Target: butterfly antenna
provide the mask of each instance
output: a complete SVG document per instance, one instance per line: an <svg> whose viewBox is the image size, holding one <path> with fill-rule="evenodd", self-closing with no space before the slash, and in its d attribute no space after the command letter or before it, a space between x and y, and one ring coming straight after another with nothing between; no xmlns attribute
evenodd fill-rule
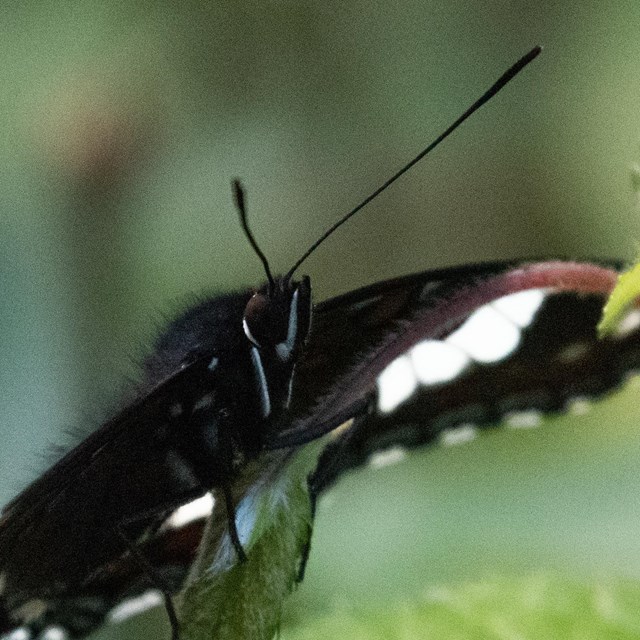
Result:
<svg viewBox="0 0 640 640"><path fill-rule="evenodd" d="M236 206L238 210L241 223L245 235L256 254L262 262L266 276L268 280L270 293L273 293L275 284L267 258L258 245L248 223L247 213L245 199L245 192L239 179L235 179L232 183L234 198Z"/></svg>
<svg viewBox="0 0 640 640"><path fill-rule="evenodd" d="M421 160L444 140L468 118L495 95L525 67L538 56L542 49L540 46L536 46L503 74L495 83L440 135L416 156L399 170L359 204L340 219L324 232L295 263L284 278L289 279L298 268L315 250L322 243L340 227L364 207L373 200L405 173Z"/></svg>

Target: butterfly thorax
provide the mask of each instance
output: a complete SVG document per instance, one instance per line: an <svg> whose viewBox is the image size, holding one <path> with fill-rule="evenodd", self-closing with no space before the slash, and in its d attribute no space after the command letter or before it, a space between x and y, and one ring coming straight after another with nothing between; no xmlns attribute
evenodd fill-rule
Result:
<svg viewBox="0 0 640 640"><path fill-rule="evenodd" d="M309 331L311 308L311 294L308 277L298 282L280 279L259 289L205 300L176 320L159 340L153 356L147 362L145 387L152 387L170 373L181 367L196 369L192 362L199 361L201 374L191 376L187 384L176 389L174 401L167 399L167 410L173 450L206 488L215 487L233 477L239 468L261 451L265 435L282 421L289 409L296 363L299 358Z"/></svg>

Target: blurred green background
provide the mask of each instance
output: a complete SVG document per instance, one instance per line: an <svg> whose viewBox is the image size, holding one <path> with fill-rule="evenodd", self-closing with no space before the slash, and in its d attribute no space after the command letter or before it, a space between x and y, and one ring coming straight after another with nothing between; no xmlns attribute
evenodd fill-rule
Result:
<svg viewBox="0 0 640 640"><path fill-rule="evenodd" d="M640 235L640 218L629 169L640 156L640 5L636 2L339 2L280 2L25 2L0 5L1 204L0 265L1 389L0 500L7 500L48 465L44 452L71 426L92 427L116 403L120 389L165 315L183 307L190 294L251 285L262 279L261 267L242 236L231 199L230 179L239 175L247 188L253 229L276 270L284 271L327 226L364 197L445 127L519 57L537 43L546 47L541 57L448 142L331 239L305 264L318 300L379 280L428 268L484 260L538 256L633 258ZM580 419L559 420L537 432L494 434L468 446L415 455L397 468L352 474L321 505L308 579L290 604L288 616L366 599L403 597L406 592L495 573L551 567L586 573L602 572L640 577L639 439L633 391Z"/></svg>

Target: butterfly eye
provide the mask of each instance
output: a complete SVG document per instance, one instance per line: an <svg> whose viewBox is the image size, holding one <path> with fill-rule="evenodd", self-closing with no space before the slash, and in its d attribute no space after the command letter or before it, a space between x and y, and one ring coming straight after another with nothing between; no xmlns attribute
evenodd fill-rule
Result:
<svg viewBox="0 0 640 640"><path fill-rule="evenodd" d="M305 275L300 282L293 285L281 281L272 293L261 291L254 294L246 304L243 320L243 330L248 340L257 348L273 350L275 355L280 362L288 362L296 355L308 335L311 309L311 293L308 279Z"/></svg>
<svg viewBox="0 0 640 640"><path fill-rule="evenodd" d="M262 293L256 293L250 299L246 306L243 318L243 330L248 340L255 346L259 348L272 341L270 338L273 328L273 301L266 295Z"/></svg>

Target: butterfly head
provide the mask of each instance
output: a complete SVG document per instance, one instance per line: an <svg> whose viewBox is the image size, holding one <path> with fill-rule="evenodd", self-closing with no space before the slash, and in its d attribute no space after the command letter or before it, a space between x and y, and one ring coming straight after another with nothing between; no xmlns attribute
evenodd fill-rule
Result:
<svg viewBox="0 0 640 640"><path fill-rule="evenodd" d="M244 333L249 343L249 353L254 371L262 418L272 420L288 409L291 399L295 365L309 333L311 318L311 290L309 277L304 276L298 282L293 279L293 270L284 276L276 278L272 274L267 258L258 245L248 225L245 194L240 181L234 180L233 186L236 205L245 236L263 265L268 283L250 297L246 305L242 320Z"/></svg>
<svg viewBox="0 0 640 640"><path fill-rule="evenodd" d="M311 317L311 291L309 277L304 277L297 283L288 278L276 278L252 296L247 303L243 316L242 323L245 335L250 344L249 353L255 373L255 380L260 401L260 410L263 419L276 420L290 405L292 393L295 365L309 333Z"/></svg>
<svg viewBox="0 0 640 640"><path fill-rule="evenodd" d="M309 277L305 276L296 283L287 278L277 278L254 294L247 303L243 317L243 329L248 340L262 353L272 355L278 362L287 363L295 361L309 334L311 314L311 289Z"/></svg>

